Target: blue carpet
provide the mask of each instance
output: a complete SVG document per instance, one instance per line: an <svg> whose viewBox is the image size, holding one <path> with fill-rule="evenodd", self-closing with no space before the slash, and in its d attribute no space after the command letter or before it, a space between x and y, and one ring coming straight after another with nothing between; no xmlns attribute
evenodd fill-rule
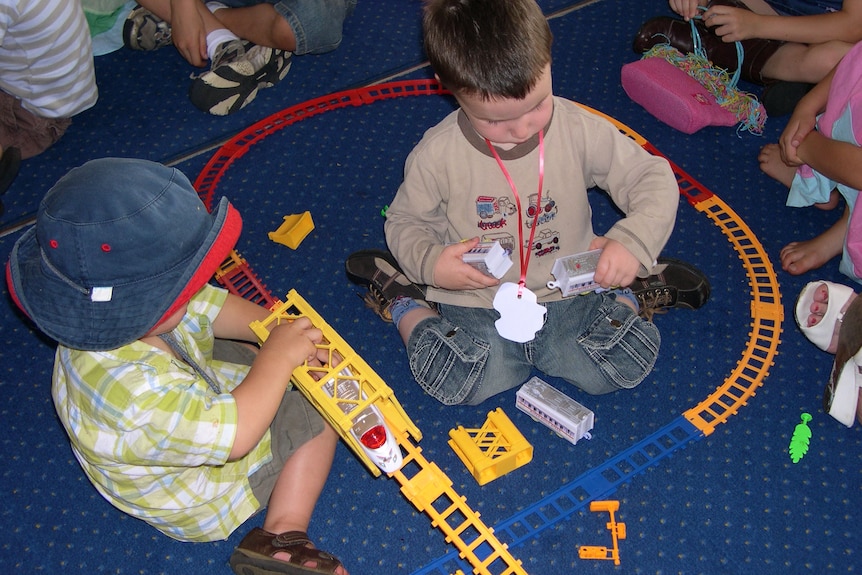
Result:
<svg viewBox="0 0 862 575"><path fill-rule="evenodd" d="M294 287L385 380L421 430L423 454L441 468L488 526L501 525L656 433L711 393L737 365L750 331L750 287L737 254L718 228L684 201L666 254L694 262L712 279L712 300L698 312L674 310L655 319L664 340L655 371L633 392L593 398L551 381L596 413L593 439L571 446L514 408L514 389L477 407L445 407L425 396L412 380L398 335L364 307L342 270L345 257L355 249L384 246L380 209L390 201L400 181L405 157L424 132L453 108L450 98L430 96L398 99L334 111L294 124L255 145L227 171L217 188L242 211L245 228L237 248L276 297ZM531 575L569 572L750 574L855 573L862 494L862 430L845 428L821 412L820 397L832 360L802 337L792 318L792 304L803 284L817 278L841 281L836 262L798 278L777 270L786 315L777 360L756 396L714 434L692 442L617 488L618 520L627 524L627 538L619 543L622 565L578 559L579 545L610 545L606 515L582 510L511 550ZM360 1L339 50L323 56L297 58L288 77L234 117L214 118L193 109L186 96L190 67L171 49L145 54L122 50L96 59L100 103L77 118L67 134L52 150L23 164L21 174L5 197L4 227L28 218L49 186L68 169L92 158L115 155L173 162L194 180L218 144L261 118L308 99L394 76L401 78L430 78L419 43L419 0ZM5 465L0 476L5 534L0 549L0 573L228 574L227 558L245 530L220 543L180 544L112 508L92 488L76 463L49 398L53 345L31 328L5 296L0 312L0 415L5 424L0 447ZM624 96L619 79L620 65L635 59L629 43L640 22L667 9L665 2L602 0L580 4L557 0L539 2L552 17L555 92L600 110L628 125L731 206L754 232L776 266L779 249L790 241L812 237L835 221L839 213L784 207L785 189L759 172L756 158L759 147L778 138L786 118L769 119L764 136L738 135L730 128L708 128L688 137L660 123ZM371 476L345 446L341 446L309 533L319 546L339 556L353 575L415 573L452 551L440 532L401 495L395 481ZM479 426L494 408L501 407L536 449L532 463L480 487L447 444L449 429ZM311 210L316 228L295 251L270 241L265 234L277 228L284 215ZM786 446L803 410L813 414L811 449L797 465L790 462ZM602 193L592 196L597 232L607 228L618 215ZM0 236L0 250L7 254L18 233Z"/></svg>

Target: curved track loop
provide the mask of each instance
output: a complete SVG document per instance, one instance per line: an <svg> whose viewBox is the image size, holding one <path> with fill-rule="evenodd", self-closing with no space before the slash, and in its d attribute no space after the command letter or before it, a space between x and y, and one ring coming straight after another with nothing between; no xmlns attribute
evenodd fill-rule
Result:
<svg viewBox="0 0 862 575"><path fill-rule="evenodd" d="M751 288L751 331L741 358L732 372L707 398L688 410L679 418L616 457L531 506L523 512L497 526L497 533L509 542L499 547L491 529L485 537L476 537L474 542L494 547L485 559L468 553L470 566L463 562L465 548L459 547L461 555L450 553L415 572L449 574L452 567L472 569L475 573L496 573L501 566L501 573L524 573L520 563L509 555L505 548L536 536L543 530L570 516L589 502L606 496L635 475L694 440L707 436L744 406L762 384L778 352L784 314L776 274L763 248L753 233L730 207L686 173L638 134L609 116L585 106L589 110L607 119L651 153L665 157L675 173L681 194L694 208L708 217L730 241L742 262ZM389 83L336 93L288 108L251 126L230 140L215 153L195 181L195 187L207 208L211 208L215 190L225 171L255 144L269 135L297 122L332 110L406 96L447 94L437 81L415 80ZM269 308L276 300L244 260L234 251L215 278L232 292ZM425 461L412 481L395 474L403 488L413 488L437 466L417 455L422 451L402 437L400 442L414 463ZM432 517L432 524L444 531L449 541L462 535L437 517L431 504L420 506L416 501L423 499L412 492L404 494ZM482 523L477 517L463 524L474 528ZM464 501L455 493L449 495L450 501ZM445 477L431 482L445 484ZM435 491L432 501L441 494ZM499 565L500 553L505 560Z"/></svg>
<svg viewBox="0 0 862 575"><path fill-rule="evenodd" d="M713 221L730 241L742 262L751 288L751 332L741 359L734 370L716 390L696 406L684 412L684 416L706 435L711 434L717 425L725 422L741 408L762 384L778 352L784 314L777 277L768 256L755 235L739 216L723 201L699 183L637 133L615 119L593 109L582 106L616 124L621 132L632 138L648 151L665 158L672 167L681 193L693 207Z"/></svg>

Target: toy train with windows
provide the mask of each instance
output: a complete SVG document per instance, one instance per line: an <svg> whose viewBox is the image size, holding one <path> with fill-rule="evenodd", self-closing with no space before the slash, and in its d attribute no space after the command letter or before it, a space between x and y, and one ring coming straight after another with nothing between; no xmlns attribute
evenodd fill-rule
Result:
<svg viewBox="0 0 862 575"><path fill-rule="evenodd" d="M574 445L582 438L591 439L590 431L594 425L594 413L579 403L537 377L533 377L522 385L516 394L516 408L531 416L535 420L549 428L561 437Z"/></svg>

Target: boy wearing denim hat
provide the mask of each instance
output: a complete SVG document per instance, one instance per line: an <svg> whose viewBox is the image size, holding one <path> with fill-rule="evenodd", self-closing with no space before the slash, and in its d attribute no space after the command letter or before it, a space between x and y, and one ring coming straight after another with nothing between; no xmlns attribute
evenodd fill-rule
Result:
<svg viewBox="0 0 862 575"><path fill-rule="evenodd" d="M406 345L411 371L425 392L445 404L478 404L525 381L534 369L565 379L590 395L635 387L652 371L660 341L657 327L637 314L663 307L700 308L709 296L709 282L697 269L677 260L656 260L673 228L680 194L668 162L647 152L603 118L553 94L551 76L551 32L540 7L532 0L427 0L423 23L425 50L441 84L452 92L461 107L428 131L407 159L404 180L386 213L385 234L391 253L369 249L352 254L345 264L350 280L369 287L368 302L383 318L393 321ZM560 291L548 285L556 258L602 248L594 279L604 288L631 286L626 289L562 298ZM500 281L462 261L482 239L511 246L513 264ZM601 237L594 233L587 190L595 185L605 190L625 215Z"/></svg>
<svg viewBox="0 0 862 575"><path fill-rule="evenodd" d="M314 548L306 534L312 512L330 469L338 436L296 390L288 390L292 371L307 361L315 362L322 335L306 318L277 326L259 350L236 342L257 342L249 323L267 318L268 310L207 283L240 237L241 217L224 197L210 214L189 182L179 171L149 161L109 158L89 162L62 177L41 202L35 226L16 242L7 265L7 282L14 301L57 345L53 378L53 398L57 412L71 440L73 452L96 489L117 508L182 541L223 540L262 507L269 506L262 527L251 530L229 560L236 573L347 573L337 559Z"/></svg>

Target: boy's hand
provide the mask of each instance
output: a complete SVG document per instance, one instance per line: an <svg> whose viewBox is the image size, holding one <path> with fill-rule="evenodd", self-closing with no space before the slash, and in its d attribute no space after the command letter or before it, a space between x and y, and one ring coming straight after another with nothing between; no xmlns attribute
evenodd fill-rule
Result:
<svg viewBox="0 0 862 575"><path fill-rule="evenodd" d="M496 278L485 274L472 266L463 262L463 254L476 247L480 241L478 237L455 244L450 245L444 248L434 268L434 282L440 288L452 290L469 290L495 286L500 283Z"/></svg>
<svg viewBox="0 0 862 575"><path fill-rule="evenodd" d="M787 124L779 140L779 145L782 160L789 166L798 167L803 163L798 154L798 149L803 140L816 128L816 116L804 113L798 109L793 114Z"/></svg>
<svg viewBox="0 0 862 575"><path fill-rule="evenodd" d="M313 326L308 318L302 317L297 320L276 325L270 332L269 336L262 346L256 362L262 358L266 361L282 361L288 374L307 361L312 362L318 360L318 350L314 344L322 342L322 332Z"/></svg>
<svg viewBox="0 0 862 575"><path fill-rule="evenodd" d="M726 43L760 37L757 25L761 17L750 10L720 5L715 5L707 10L703 15L703 22Z"/></svg>
<svg viewBox="0 0 862 575"><path fill-rule="evenodd" d="M685 21L688 21L699 13L698 6L701 2L697 0L669 0L669 4L672 10L684 18ZM708 3L708 0L702 0L704 5Z"/></svg>
<svg viewBox="0 0 862 575"><path fill-rule="evenodd" d="M207 35L203 20L198 12L198 2L185 0L172 0L171 5L171 18L172 40L179 53L191 64L198 67L204 66L208 60L206 39Z"/></svg>
<svg viewBox="0 0 862 575"><path fill-rule="evenodd" d="M618 286L627 287L635 280L637 272L640 268L640 263L631 252L620 243L605 237L597 237L591 243L589 249L602 249L603 251L599 259L594 276L594 280L606 289Z"/></svg>

